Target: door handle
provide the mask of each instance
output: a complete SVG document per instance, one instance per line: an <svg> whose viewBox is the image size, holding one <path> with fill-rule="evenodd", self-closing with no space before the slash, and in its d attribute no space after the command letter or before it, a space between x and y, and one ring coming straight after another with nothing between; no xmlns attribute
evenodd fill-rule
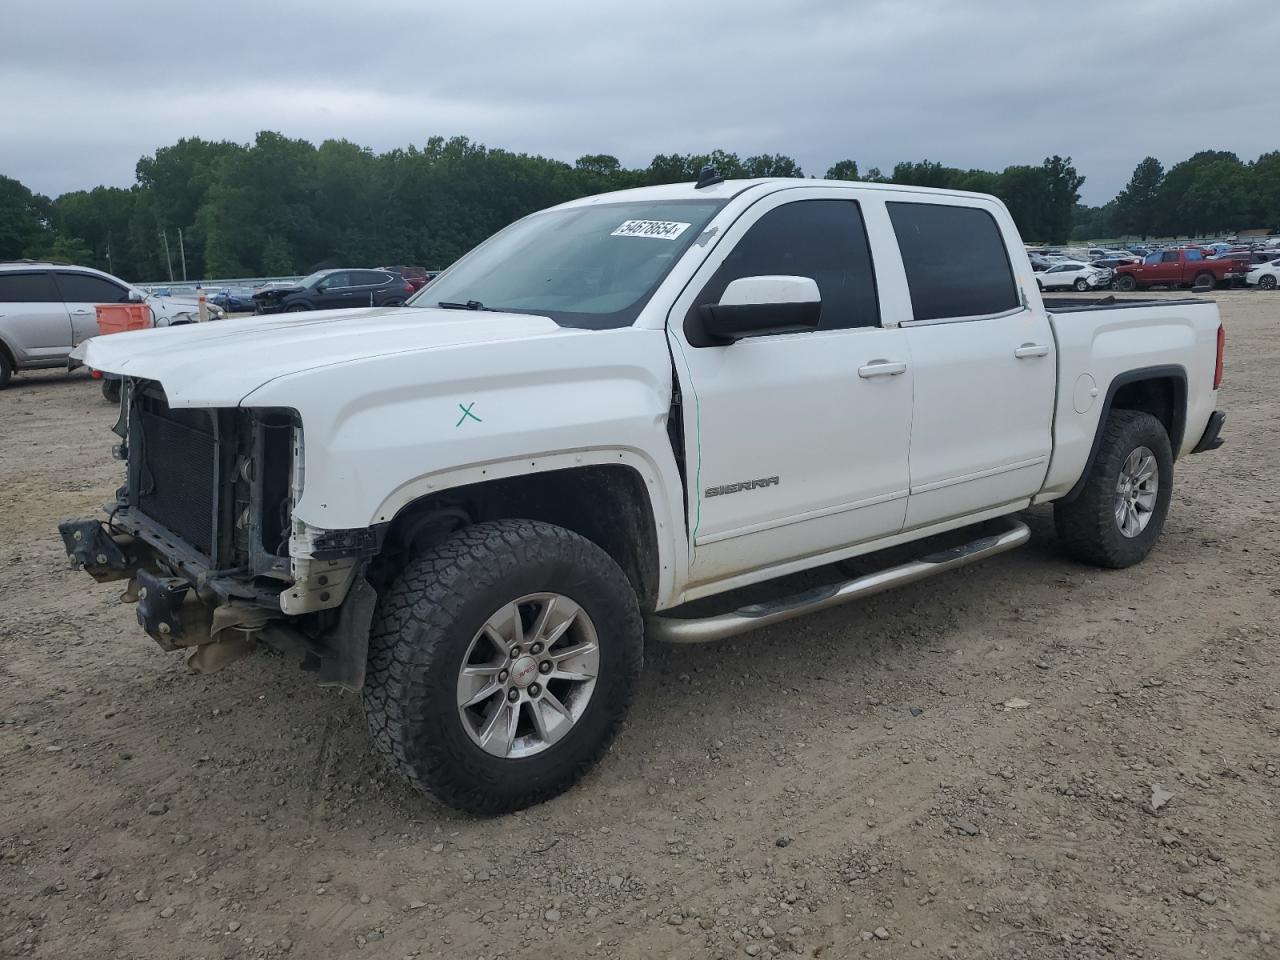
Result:
<svg viewBox="0 0 1280 960"><path fill-rule="evenodd" d="M90 313L90 311L83 309L78 309L72 312L78 315L86 315Z"/></svg>
<svg viewBox="0 0 1280 960"><path fill-rule="evenodd" d="M1050 348L1046 345L1030 343L1025 343L1014 350L1014 356L1019 359L1047 356Z"/></svg>
<svg viewBox="0 0 1280 960"><path fill-rule="evenodd" d="M891 361L884 359L876 359L858 368L858 376L864 379L887 376L895 376L903 374L907 368L906 362L898 361Z"/></svg>

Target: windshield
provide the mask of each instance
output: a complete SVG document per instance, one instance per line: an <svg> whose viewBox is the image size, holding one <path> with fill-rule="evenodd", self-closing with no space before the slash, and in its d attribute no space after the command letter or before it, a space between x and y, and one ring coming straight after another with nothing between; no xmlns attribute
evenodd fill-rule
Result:
<svg viewBox="0 0 1280 960"><path fill-rule="evenodd" d="M441 303L549 316L560 325L601 329L631 325L652 292L724 202L707 199L596 204L535 214L515 223L491 237L408 301L410 306L433 307Z"/></svg>

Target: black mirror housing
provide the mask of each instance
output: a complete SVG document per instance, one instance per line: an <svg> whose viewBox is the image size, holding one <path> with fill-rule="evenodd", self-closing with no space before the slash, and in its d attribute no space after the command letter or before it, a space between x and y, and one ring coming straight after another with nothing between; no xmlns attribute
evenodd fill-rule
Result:
<svg viewBox="0 0 1280 960"><path fill-rule="evenodd" d="M821 303L816 301L804 302L756 304L703 304L694 310L697 322L685 330L692 346L712 346L729 344L748 337L775 335L817 329L820 320Z"/></svg>

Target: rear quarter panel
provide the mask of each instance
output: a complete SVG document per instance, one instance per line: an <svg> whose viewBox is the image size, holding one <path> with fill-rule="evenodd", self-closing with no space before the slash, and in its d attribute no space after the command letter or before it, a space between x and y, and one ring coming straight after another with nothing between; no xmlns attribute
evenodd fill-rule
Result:
<svg viewBox="0 0 1280 960"><path fill-rule="evenodd" d="M1217 330L1220 323L1217 305L1210 301L1173 302L1049 314L1058 347L1058 392L1055 404L1054 450L1045 486L1037 501L1051 500L1068 492L1085 469L1109 391L1116 378L1128 372L1153 367L1176 366L1184 369L1187 383L1186 427L1176 457L1190 452L1203 433L1216 402L1213 380L1217 353Z"/></svg>

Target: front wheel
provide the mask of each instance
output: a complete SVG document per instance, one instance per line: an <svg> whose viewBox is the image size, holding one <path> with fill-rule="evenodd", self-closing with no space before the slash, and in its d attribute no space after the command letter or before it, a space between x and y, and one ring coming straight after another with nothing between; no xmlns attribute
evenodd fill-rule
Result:
<svg viewBox="0 0 1280 960"><path fill-rule="evenodd" d="M477 814L499 814L538 804L568 789L601 757L619 728L635 691L642 666L643 627L636 595L623 571L607 553L578 534L539 521L505 520L468 526L415 558L380 598L370 635L364 695L365 715L376 746L412 784L453 807Z"/></svg>
<svg viewBox="0 0 1280 960"><path fill-rule="evenodd" d="M1083 278L1079 278L1074 283L1075 290L1079 292L1088 292L1090 289L1090 285L1088 281Z"/></svg>
<svg viewBox="0 0 1280 960"><path fill-rule="evenodd" d="M287 307L286 312L305 312L310 310L311 308L304 304L294 304Z"/></svg>
<svg viewBox="0 0 1280 960"><path fill-rule="evenodd" d="M1116 289L1123 292L1132 292L1137 289L1137 281L1132 275L1123 275L1113 282Z"/></svg>
<svg viewBox="0 0 1280 960"><path fill-rule="evenodd" d="M1258 282L1259 289L1274 290L1277 286L1277 277L1269 274L1261 276Z"/></svg>
<svg viewBox="0 0 1280 960"><path fill-rule="evenodd" d="M116 405L120 403L122 391L122 381L118 379L113 379L104 377L102 381L102 393L105 400Z"/></svg>
<svg viewBox="0 0 1280 960"><path fill-rule="evenodd" d="M1131 566L1145 558L1160 535L1169 509L1173 479L1173 462L1170 440L1162 423L1150 414L1131 410L1113 410L1107 418L1095 459L1078 496L1070 502L1055 502L1054 517L1059 540L1068 553L1084 562L1115 569Z"/></svg>

